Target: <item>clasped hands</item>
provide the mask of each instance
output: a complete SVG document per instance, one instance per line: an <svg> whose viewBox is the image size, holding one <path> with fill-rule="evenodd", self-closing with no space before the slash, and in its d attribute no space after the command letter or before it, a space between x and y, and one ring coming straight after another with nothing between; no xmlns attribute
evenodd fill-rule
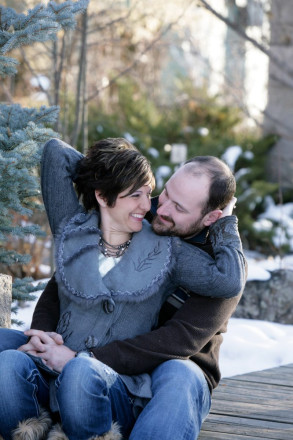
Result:
<svg viewBox="0 0 293 440"><path fill-rule="evenodd" d="M30 337L29 341L25 344L19 347L18 350L35 356L41 358L44 364L48 367L60 373L69 360L75 357L75 352L64 345L62 336L60 334L53 332L46 332L39 330L31 329L24 332L26 336Z"/></svg>

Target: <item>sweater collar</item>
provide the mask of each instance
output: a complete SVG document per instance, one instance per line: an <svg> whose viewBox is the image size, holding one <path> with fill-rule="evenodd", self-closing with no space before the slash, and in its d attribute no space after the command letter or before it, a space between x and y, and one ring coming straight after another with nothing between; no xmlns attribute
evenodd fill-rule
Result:
<svg viewBox="0 0 293 440"><path fill-rule="evenodd" d="M56 276L58 281L63 287L64 294L77 302L89 301L89 307L92 302L99 302L107 297L117 298L121 301L129 301L136 302L144 300L158 291L158 286L164 282L170 271L173 263L172 256L172 238L155 235L149 224L144 220L142 230L134 235L127 251L118 263L102 278L99 268L99 258L100 252L99 241L100 229L96 226L99 222L99 214L94 212L78 214L69 221L56 241L56 253L57 259ZM123 279L123 290L121 284L121 279Z"/></svg>

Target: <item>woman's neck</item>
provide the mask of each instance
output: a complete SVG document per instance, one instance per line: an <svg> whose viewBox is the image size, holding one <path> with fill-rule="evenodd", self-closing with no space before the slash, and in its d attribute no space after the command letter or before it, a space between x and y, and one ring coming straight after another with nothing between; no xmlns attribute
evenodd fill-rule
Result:
<svg viewBox="0 0 293 440"><path fill-rule="evenodd" d="M130 233L119 231L107 229L105 228L101 225L100 229L101 229L103 239L107 242L114 246L122 244L131 239L132 234Z"/></svg>
<svg viewBox="0 0 293 440"><path fill-rule="evenodd" d="M101 229L103 239L110 244L115 246L124 243L130 239L132 235L130 232L125 231L121 230L121 226L115 220L114 222L110 215L102 209L100 211L100 231Z"/></svg>

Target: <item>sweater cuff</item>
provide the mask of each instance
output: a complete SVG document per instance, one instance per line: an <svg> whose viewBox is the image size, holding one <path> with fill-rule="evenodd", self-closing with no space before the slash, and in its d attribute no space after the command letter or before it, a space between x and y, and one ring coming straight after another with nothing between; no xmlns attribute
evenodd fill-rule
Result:
<svg viewBox="0 0 293 440"><path fill-rule="evenodd" d="M210 239L212 243L213 247L224 245L226 246L240 240L238 229L238 218L234 215L230 215L232 216L227 216L219 219L214 223L210 226L209 230L210 234Z"/></svg>

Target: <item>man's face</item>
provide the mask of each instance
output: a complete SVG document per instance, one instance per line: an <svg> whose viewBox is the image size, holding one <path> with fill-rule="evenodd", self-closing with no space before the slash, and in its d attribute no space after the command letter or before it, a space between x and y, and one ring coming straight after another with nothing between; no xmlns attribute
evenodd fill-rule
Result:
<svg viewBox="0 0 293 440"><path fill-rule="evenodd" d="M152 223L153 230L160 235L174 235L187 238L192 236L199 232L206 226L205 221L205 216L202 215L202 210L208 198L210 183L209 177L205 174L198 176L194 176L189 172L186 171L186 164L176 172L169 180L166 184L165 188L159 197L159 202L156 216Z"/></svg>

